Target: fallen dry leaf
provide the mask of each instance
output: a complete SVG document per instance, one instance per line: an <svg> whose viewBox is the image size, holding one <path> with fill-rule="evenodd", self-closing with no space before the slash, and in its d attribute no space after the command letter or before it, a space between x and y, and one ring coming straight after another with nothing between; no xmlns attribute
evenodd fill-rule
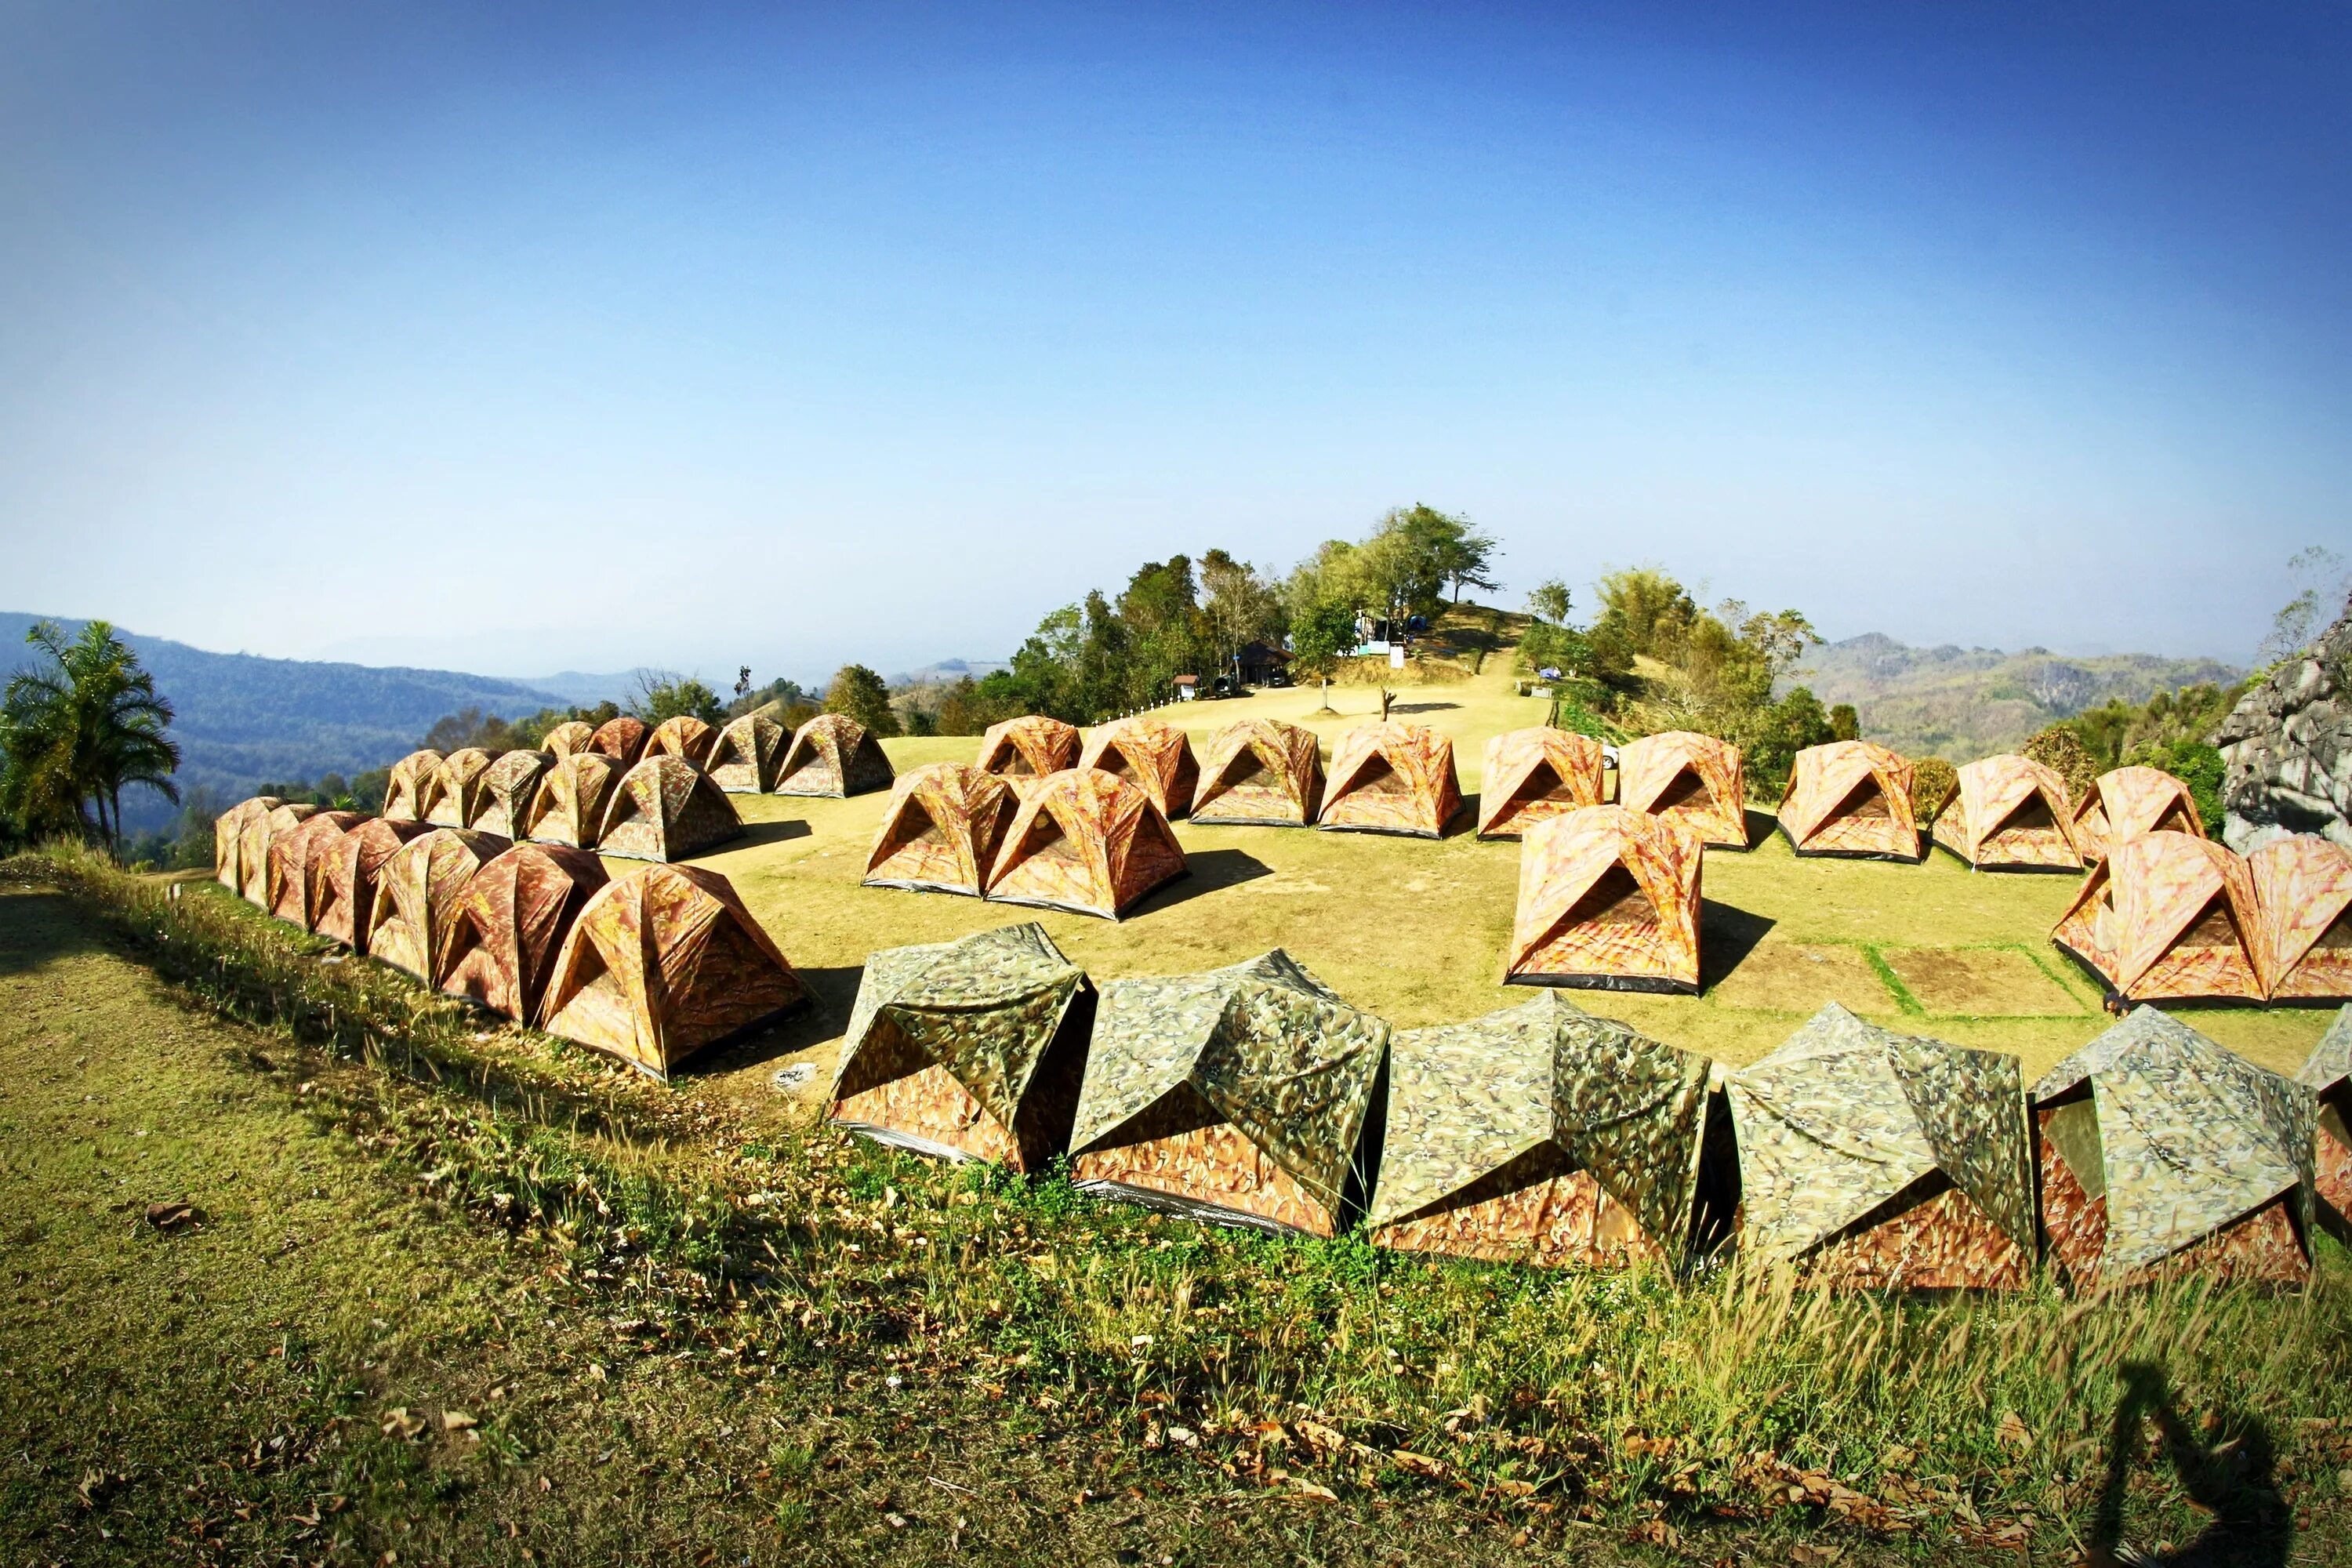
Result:
<svg viewBox="0 0 2352 1568"><path fill-rule="evenodd" d="M1410 1450L1396 1449L1390 1457L1399 1468L1413 1475L1438 1479L1445 1475L1447 1468L1442 1461Z"/></svg>
<svg viewBox="0 0 2352 1568"><path fill-rule="evenodd" d="M404 1407L393 1407L385 1412L381 1421L381 1430L384 1436L408 1439L415 1438L423 1433L426 1426L425 1418Z"/></svg>
<svg viewBox="0 0 2352 1568"><path fill-rule="evenodd" d="M1336 1502L1338 1499L1335 1491L1324 1486L1299 1479L1288 1496L1294 1500L1324 1502Z"/></svg>
<svg viewBox="0 0 2352 1568"><path fill-rule="evenodd" d="M451 1410L444 1412L440 1419L441 1429L446 1433L475 1428L479 1425L476 1416L465 1411Z"/></svg>
<svg viewBox="0 0 2352 1568"><path fill-rule="evenodd" d="M2025 1448L2032 1445L2032 1433L2013 1410L2004 1413L1997 1424L1995 1436L2000 1442L2013 1448Z"/></svg>

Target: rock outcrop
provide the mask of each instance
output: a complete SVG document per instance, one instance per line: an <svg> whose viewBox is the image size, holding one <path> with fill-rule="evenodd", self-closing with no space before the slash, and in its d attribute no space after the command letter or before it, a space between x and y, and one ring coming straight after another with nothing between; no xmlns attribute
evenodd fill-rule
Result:
<svg viewBox="0 0 2352 1568"><path fill-rule="evenodd" d="M2224 839L2232 849L2246 854L2287 833L2317 833L2352 848L2352 602L2344 614L2306 652L2281 665L2241 700L2214 739L2227 764L2223 786Z"/></svg>

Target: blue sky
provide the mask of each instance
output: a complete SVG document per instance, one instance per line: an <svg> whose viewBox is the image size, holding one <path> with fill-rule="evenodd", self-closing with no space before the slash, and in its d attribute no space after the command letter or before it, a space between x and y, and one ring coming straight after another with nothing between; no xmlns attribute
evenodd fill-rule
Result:
<svg viewBox="0 0 2352 1568"><path fill-rule="evenodd" d="M830 10L74 4L0 10L0 607L93 616L212 647L528 673L641 665L814 676L850 658L887 668L1007 651L1044 612L1152 558L1218 545L1275 568L1415 500L1465 512L1506 541L1507 603L1537 579L1654 560L1720 595L1807 610L1827 634L2248 657L2306 543L2352 544L2352 11L2002 7L845 7Z"/></svg>

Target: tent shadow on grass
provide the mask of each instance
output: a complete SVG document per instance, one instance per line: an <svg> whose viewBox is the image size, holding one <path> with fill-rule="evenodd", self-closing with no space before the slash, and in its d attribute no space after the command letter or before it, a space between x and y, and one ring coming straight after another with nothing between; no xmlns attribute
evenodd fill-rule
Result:
<svg viewBox="0 0 2352 1568"><path fill-rule="evenodd" d="M1421 713L1434 711L1457 710L1463 705L1458 702L1448 700L1433 700L1421 702L1391 704L1388 711L1391 714Z"/></svg>
<svg viewBox="0 0 2352 1568"><path fill-rule="evenodd" d="M745 822L741 835L712 847L713 853L760 847L810 837L812 830L808 823L799 818L759 822Z"/></svg>
<svg viewBox="0 0 2352 1568"><path fill-rule="evenodd" d="M1771 813L1752 807L1744 807L1743 814L1748 849L1754 850L1771 837L1778 824L1777 816Z"/></svg>
<svg viewBox="0 0 2352 1568"><path fill-rule="evenodd" d="M1455 814L1444 826L1439 837L1444 840L1475 835L1481 811L1481 793L1472 792L1461 795L1461 804Z"/></svg>
<svg viewBox="0 0 2352 1568"><path fill-rule="evenodd" d="M1748 957L1777 923L1772 919L1711 899L1702 898L1700 926L1701 994L1710 992Z"/></svg>
<svg viewBox="0 0 2352 1568"><path fill-rule="evenodd" d="M1147 894L1123 913L1122 920L1131 920L1175 907L1196 897L1273 875L1273 868L1241 849L1217 848L1192 852L1187 855L1187 874Z"/></svg>

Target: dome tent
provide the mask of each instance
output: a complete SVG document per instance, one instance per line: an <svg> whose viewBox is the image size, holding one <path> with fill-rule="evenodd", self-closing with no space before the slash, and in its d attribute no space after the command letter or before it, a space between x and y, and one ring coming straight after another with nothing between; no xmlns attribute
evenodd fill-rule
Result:
<svg viewBox="0 0 2352 1568"><path fill-rule="evenodd" d="M543 776L526 816L523 836L534 841L586 848L594 848L606 810L625 770L614 759L593 751L572 753L559 760Z"/></svg>
<svg viewBox="0 0 2352 1568"><path fill-rule="evenodd" d="M1395 722L1361 725L1341 737L1336 748L1318 826L1326 830L1381 832L1438 838L1463 805L1450 739L1424 727Z"/></svg>
<svg viewBox="0 0 2352 1568"><path fill-rule="evenodd" d="M589 749L595 731L593 727L582 721L572 720L555 724L541 739L541 749L558 760Z"/></svg>
<svg viewBox="0 0 2352 1568"><path fill-rule="evenodd" d="M480 780L478 810L467 826L510 838L523 838L530 813L545 775L557 761L551 752L516 749L496 758Z"/></svg>
<svg viewBox="0 0 2352 1568"><path fill-rule="evenodd" d="M470 999L500 1015L525 1024L535 1022L546 981L562 943L588 899L609 879L602 862L589 850L520 843L488 860L467 882L458 899L438 985L446 992Z"/></svg>
<svg viewBox="0 0 2352 1568"><path fill-rule="evenodd" d="M982 896L985 882L1019 805L1009 782L964 763L939 763L914 769L897 779L867 860L864 885Z"/></svg>
<svg viewBox="0 0 2352 1568"><path fill-rule="evenodd" d="M640 758L668 754L700 768L704 764L717 732L709 723L693 714L677 714L664 720L649 732Z"/></svg>
<svg viewBox="0 0 2352 1568"><path fill-rule="evenodd" d="M2122 843L2153 831L2179 831L2201 838L2208 836L2189 787L2176 776L2153 767L2135 765L2112 770L2095 779L2075 808L2074 824L2076 845L2087 861L2105 858Z"/></svg>
<svg viewBox="0 0 2352 1568"><path fill-rule="evenodd" d="M1051 908L1115 920L1157 887L1186 874L1185 856L1164 816L1140 787L1098 770L1072 769L1038 781L1021 802L989 874L984 895L993 900Z"/></svg>
<svg viewBox="0 0 2352 1568"><path fill-rule="evenodd" d="M266 910L270 907L270 847L320 810L313 804L280 801L262 811L247 816L241 826L237 868L242 879L237 890L245 900Z"/></svg>
<svg viewBox="0 0 2352 1568"><path fill-rule="evenodd" d="M2316 1096L2314 1178L2318 1216L2340 1241L2352 1246L2352 1005L2343 1006L2296 1076L2296 1082Z"/></svg>
<svg viewBox="0 0 2352 1568"><path fill-rule="evenodd" d="M1248 719L1223 727L1213 736L1204 752L1190 813L1192 820L1200 824L1311 826L1320 805L1323 781L1317 736L1309 730L1271 719Z"/></svg>
<svg viewBox="0 0 2352 1568"><path fill-rule="evenodd" d="M313 932L361 952L365 952L377 881L383 866L406 843L432 830L425 824L412 821L392 821L379 817L358 825L331 843L322 879L314 879L314 904L310 924Z"/></svg>
<svg viewBox="0 0 2352 1568"><path fill-rule="evenodd" d="M435 774L444 760L441 752L423 747L400 759L391 769L382 815L385 819L398 821L424 821Z"/></svg>
<svg viewBox="0 0 2352 1568"><path fill-rule="evenodd" d="M241 896L249 879L245 868L246 829L248 824L285 803L278 796L253 796L238 803L215 818L215 881ZM266 861L261 874L266 878Z"/></svg>
<svg viewBox="0 0 2352 1568"><path fill-rule="evenodd" d="M1913 767L1904 757L1873 742L1849 741L1808 747L1798 753L1779 809L1779 825L1796 854L1917 862L1923 855L1912 802Z"/></svg>
<svg viewBox="0 0 2352 1568"><path fill-rule="evenodd" d="M273 839L267 852L267 885L263 908L273 917L309 928L317 890L313 879L323 882L326 864L325 853L342 835L368 819L363 813L327 810L313 814Z"/></svg>
<svg viewBox="0 0 2352 1568"><path fill-rule="evenodd" d="M1697 833L1704 846L1747 849L1743 760L1737 747L1714 737L1689 731L1665 731L1633 740L1619 748L1617 805L1684 824Z"/></svg>
<svg viewBox="0 0 2352 1568"><path fill-rule="evenodd" d="M807 721L793 736L778 768L772 793L788 795L845 797L889 787L894 778L892 768L878 742L857 721L839 713L821 713Z"/></svg>
<svg viewBox="0 0 2352 1568"><path fill-rule="evenodd" d="M1499 733L1489 740L1485 748L1477 832L1481 838L1516 838L1538 822L1602 803L1604 755L1600 742L1586 736L1546 725Z"/></svg>
<svg viewBox="0 0 2352 1568"><path fill-rule="evenodd" d="M1701 984L1700 938L1702 846L1696 833L1676 822L1617 806L1594 806L1538 821L1523 837L1517 909L1505 972L1506 983L1565 985L1610 990L1697 993Z"/></svg>
<svg viewBox="0 0 2352 1568"><path fill-rule="evenodd" d="M954 942L881 950L868 958L829 1098L831 1121L880 1142L936 1157L994 1161L1020 1173L1039 1171L1067 1147L1094 1012L1095 991L1084 973L1060 952L1042 926L1030 922L985 931Z"/></svg>
<svg viewBox="0 0 2352 1568"><path fill-rule="evenodd" d="M990 727L984 733L976 763L983 771L1024 784L1076 766L1082 744L1079 731L1073 726L1050 717L1032 714L1005 721Z"/></svg>
<svg viewBox="0 0 2352 1568"><path fill-rule="evenodd" d="M2221 845L2179 832L2154 832L2123 843L2086 878L2074 900L2052 933L2052 941L2087 967L2115 996L2133 1002L2221 999L2263 1001L2264 992L2260 947L2261 918L2253 879L2246 863Z"/></svg>
<svg viewBox="0 0 2352 1568"><path fill-rule="evenodd" d="M1934 821L1932 840L1976 869L2042 869L2080 871L2084 860L2076 844L2065 783L2053 769L2019 754L2004 754L1974 761L1958 770L1958 796Z"/></svg>
<svg viewBox="0 0 2352 1568"><path fill-rule="evenodd" d="M643 721L632 715L622 714L600 725L592 734L586 749L612 758L625 771L643 758L649 737L649 730Z"/></svg>
<svg viewBox="0 0 2352 1568"><path fill-rule="evenodd" d="M1072 1178L1080 1190L1199 1219L1277 1232L1334 1236L1370 1182L1358 1159L1382 1087L1391 1031L1384 1021L1348 1005L1279 949L1237 965L1194 974L1112 982L1104 988L1071 1137Z"/></svg>
<svg viewBox="0 0 2352 1568"><path fill-rule="evenodd" d="M429 985L437 985L449 952L460 896L477 869L509 847L506 840L464 829L433 828L401 847L382 864L376 878L368 921L367 955L405 971Z"/></svg>
<svg viewBox="0 0 2352 1568"><path fill-rule="evenodd" d="M1171 819L1190 813L1200 772L1186 732L1148 714L1139 714L1097 727L1087 735L1077 766L1107 772L1140 786L1164 816Z"/></svg>
<svg viewBox="0 0 2352 1568"><path fill-rule="evenodd" d="M1365 1220L1374 1245L1544 1266L1611 1267L1650 1259L1681 1267L1695 1237L1710 1069L1707 1059L1646 1038L1623 1024L1585 1013L1553 991L1465 1024L1394 1032L1391 1039L1389 1094L1379 1182Z"/></svg>
<svg viewBox="0 0 2352 1568"><path fill-rule="evenodd" d="M741 835L742 825L731 800L698 768L671 756L654 756L640 762L614 784L594 845L603 855L665 862L688 858Z"/></svg>
<svg viewBox="0 0 2352 1568"><path fill-rule="evenodd" d="M732 794L760 794L771 792L791 735L764 713L753 712L732 721L715 736L704 766L720 790Z"/></svg>
<svg viewBox="0 0 2352 1568"><path fill-rule="evenodd" d="M481 816L485 805L482 781L494 761L485 749L467 747L447 753L427 781L420 804L421 818L435 826L468 827Z"/></svg>
<svg viewBox="0 0 2352 1568"><path fill-rule="evenodd" d="M2293 835L2273 839L2245 857L2262 925L2257 949L2266 1001L2352 1001L2352 851L2317 835Z"/></svg>

